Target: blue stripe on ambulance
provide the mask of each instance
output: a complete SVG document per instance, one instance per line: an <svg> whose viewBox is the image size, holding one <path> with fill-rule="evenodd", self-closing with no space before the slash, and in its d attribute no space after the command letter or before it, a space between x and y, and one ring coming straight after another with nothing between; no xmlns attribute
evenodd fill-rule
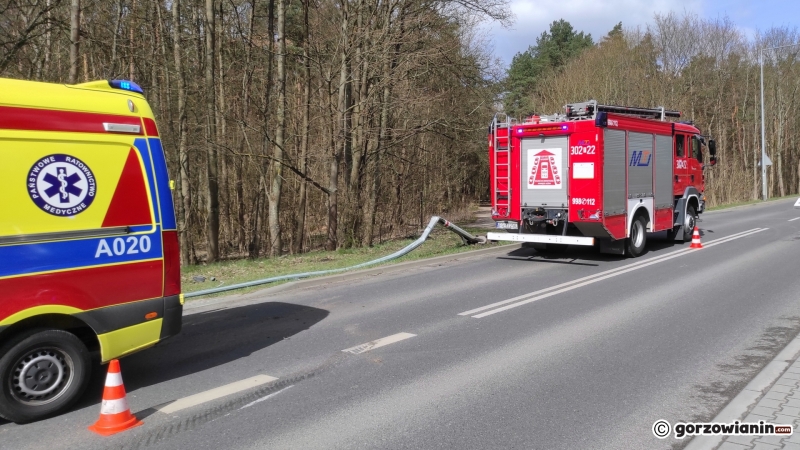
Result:
<svg viewBox="0 0 800 450"><path fill-rule="evenodd" d="M174 211L172 194L169 184L169 179L164 152L159 138L148 138L149 145L156 177L156 181L159 201L162 217L162 226L164 230L172 230L176 229L176 220Z"/></svg>
<svg viewBox="0 0 800 450"><path fill-rule="evenodd" d="M145 168L145 173L148 174L147 179L148 179L149 187L152 196L151 198L154 214L154 219L155 223L160 223L160 216L157 198L157 192L154 180L155 176L155 171L154 173L150 152L148 148L147 141L145 138L138 138L134 140L134 146L139 152Z"/></svg>
<svg viewBox="0 0 800 450"><path fill-rule="evenodd" d="M120 263L128 263L163 257L161 227L137 226L130 229L132 233L155 230L146 234L128 234L115 237L94 238L75 240L13 245L0 247L0 277L30 274L40 272L70 269L89 268L93 266Z"/></svg>

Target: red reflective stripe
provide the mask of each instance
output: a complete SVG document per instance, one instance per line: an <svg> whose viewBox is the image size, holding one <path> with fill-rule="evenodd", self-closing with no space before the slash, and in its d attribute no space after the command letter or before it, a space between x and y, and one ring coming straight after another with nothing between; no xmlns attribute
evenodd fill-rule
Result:
<svg viewBox="0 0 800 450"><path fill-rule="evenodd" d="M162 260L141 262L17 277L0 280L0 320L20 311L37 306L48 305L63 305L85 310L142 300L161 297L163 286L163 267Z"/></svg>
<svg viewBox="0 0 800 450"><path fill-rule="evenodd" d="M0 106L0 129L43 131L102 133L107 133L104 128L103 123L110 123L142 126L138 117L80 112L24 108ZM142 135L141 128L138 135ZM136 135L134 132L129 134Z"/></svg>
<svg viewBox="0 0 800 450"><path fill-rule="evenodd" d="M143 118L144 126L147 136L152 137L158 137L159 135L156 125L154 120L149 118Z"/></svg>

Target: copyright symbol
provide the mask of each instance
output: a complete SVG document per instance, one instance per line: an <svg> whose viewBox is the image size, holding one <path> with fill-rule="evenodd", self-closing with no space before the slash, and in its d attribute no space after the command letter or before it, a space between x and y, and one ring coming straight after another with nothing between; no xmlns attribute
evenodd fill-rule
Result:
<svg viewBox="0 0 800 450"><path fill-rule="evenodd" d="M652 429L653 433L656 437L660 439L664 439L669 436L671 428L670 423L665 420L659 420L654 423Z"/></svg>

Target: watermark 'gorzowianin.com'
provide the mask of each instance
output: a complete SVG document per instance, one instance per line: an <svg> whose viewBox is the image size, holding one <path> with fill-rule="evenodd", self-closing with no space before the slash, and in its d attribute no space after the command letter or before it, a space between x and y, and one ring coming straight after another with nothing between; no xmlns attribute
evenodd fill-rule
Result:
<svg viewBox="0 0 800 450"><path fill-rule="evenodd" d="M762 421L757 423L749 422L741 422L737 421L729 423L713 422L692 422L688 423L680 422L676 423L673 428L667 420L659 420L654 423L652 430L654 435L660 439L666 439L674 430L674 437L677 439L684 439L685 437L696 436L731 435L729 436L748 435L756 435L760 436L777 435L783 435L787 436L793 434L793 425L775 424Z"/></svg>

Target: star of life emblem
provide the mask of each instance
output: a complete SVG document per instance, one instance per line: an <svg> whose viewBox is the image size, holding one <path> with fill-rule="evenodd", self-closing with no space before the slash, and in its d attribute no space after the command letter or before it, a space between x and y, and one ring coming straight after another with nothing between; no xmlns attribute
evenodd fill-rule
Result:
<svg viewBox="0 0 800 450"><path fill-rule="evenodd" d="M39 208L48 213L57 216L68 217L76 215L87 209L93 201L96 195L96 179L90 168L80 159L64 154L53 154L40 159L31 167L27 179L27 188L30 198Z"/></svg>

